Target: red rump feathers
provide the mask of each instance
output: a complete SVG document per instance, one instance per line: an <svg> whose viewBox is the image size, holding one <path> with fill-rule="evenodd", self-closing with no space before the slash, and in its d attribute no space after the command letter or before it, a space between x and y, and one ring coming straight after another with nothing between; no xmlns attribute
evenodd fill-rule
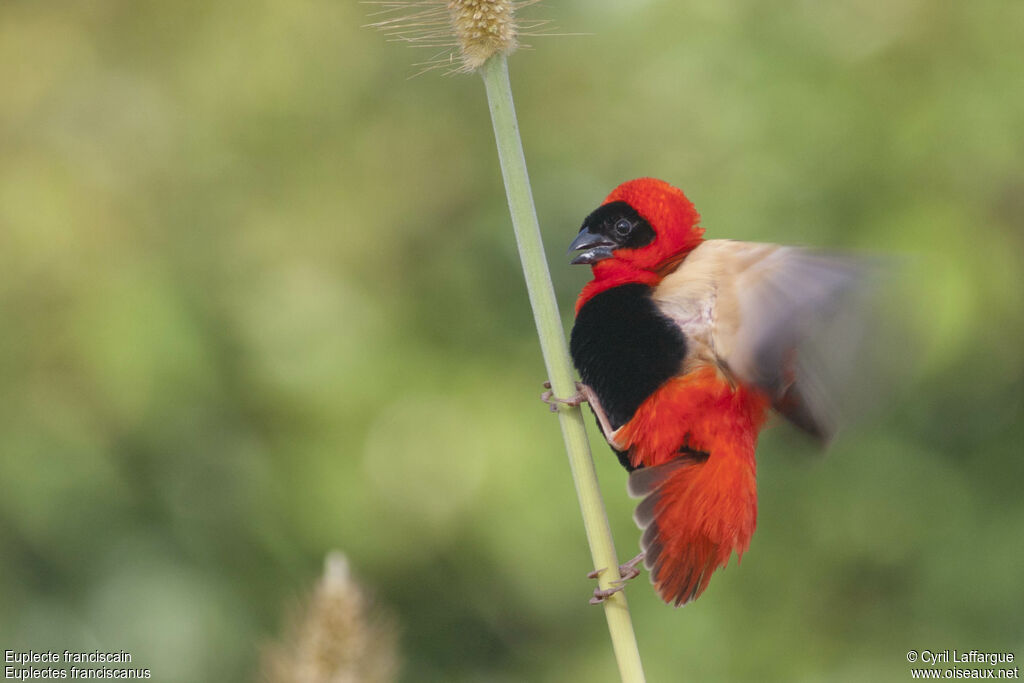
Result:
<svg viewBox="0 0 1024 683"><path fill-rule="evenodd" d="M756 525L757 505L754 452L758 430L764 420L767 401L758 391L740 387L734 390L710 368L705 368L683 377L675 378L649 397L618 435L629 446L632 463L647 465L631 474L629 488L632 496L645 498L637 508L635 518L644 531L641 543L651 578L664 601L680 606L700 596L707 586L714 571L726 565L734 551L740 557L748 547Z"/></svg>
<svg viewBox="0 0 1024 683"><path fill-rule="evenodd" d="M644 530L641 545L645 553L645 566L651 571L651 579L664 601L681 606L699 597L707 587L714 571L727 565L733 551L740 557L748 547L756 524L757 506L754 459L738 453L728 455L714 454L705 462L682 457L664 465L638 470L633 476L639 478L639 473L665 476L651 493L631 487L636 495L647 495L636 510L635 519Z"/></svg>
<svg viewBox="0 0 1024 683"><path fill-rule="evenodd" d="M658 270L679 256L684 255L701 243L704 232L703 228L697 227L700 217L695 208L681 190L661 180L652 178L640 178L623 183L614 189L605 200L604 204L619 201L625 201L650 224L657 234L655 241L642 249L632 250L624 249L615 254L617 258L629 261L634 267L646 270Z"/></svg>

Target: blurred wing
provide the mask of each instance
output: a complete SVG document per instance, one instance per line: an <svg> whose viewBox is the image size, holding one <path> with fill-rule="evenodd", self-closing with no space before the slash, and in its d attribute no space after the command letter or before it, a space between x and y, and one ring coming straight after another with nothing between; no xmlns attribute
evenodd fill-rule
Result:
<svg viewBox="0 0 1024 683"><path fill-rule="evenodd" d="M692 362L713 362L737 380L760 387L771 397L774 408L801 429L826 442L836 428L835 393L849 348L862 334L855 321L847 315L853 296L866 273L865 261L849 256L801 248L721 240L706 241L658 286L654 296L662 310L680 324L689 339L695 339Z"/></svg>
<svg viewBox="0 0 1024 683"><path fill-rule="evenodd" d="M829 327L846 319L839 315L863 279L864 265L851 257L792 247L780 247L740 272L734 284L740 323L730 354L725 359L727 366L739 377L764 389L772 398L774 407L797 426L826 442L836 428L835 392L833 370L843 363L842 350L822 343L836 332ZM861 336L858 330L848 329L847 334Z"/></svg>

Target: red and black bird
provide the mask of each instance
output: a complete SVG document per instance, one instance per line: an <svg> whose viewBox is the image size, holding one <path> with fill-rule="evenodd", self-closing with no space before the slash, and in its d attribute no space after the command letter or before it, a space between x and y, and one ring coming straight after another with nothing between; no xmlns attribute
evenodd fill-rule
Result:
<svg viewBox="0 0 1024 683"><path fill-rule="evenodd" d="M816 320L829 317L844 293L859 280L861 270L854 260L809 249L727 240L704 240L696 209L680 190L658 179L643 178L620 184L586 220L570 247L574 264L590 264L594 276L579 295L569 349L582 380L580 398L589 401L606 438L630 474L629 493L642 499L634 516L643 531L641 546L651 579L663 599L678 606L701 596L715 571L748 549L758 516L754 457L759 432L771 409L819 440L827 441L835 429L828 396L802 357L804 343Z"/></svg>

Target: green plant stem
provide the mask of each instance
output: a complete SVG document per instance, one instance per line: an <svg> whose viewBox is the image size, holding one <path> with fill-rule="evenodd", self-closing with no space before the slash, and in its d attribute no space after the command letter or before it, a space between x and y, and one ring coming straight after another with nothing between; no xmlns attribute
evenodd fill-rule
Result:
<svg viewBox="0 0 1024 683"><path fill-rule="evenodd" d="M572 396L576 391L574 377L541 238L518 128L505 56L500 54L490 58L480 69L485 84L511 217L544 359L554 395L560 397ZM606 588L619 579L618 562L587 439L582 414L579 408L560 406L558 413L595 568L608 568L599 576L599 587ZM604 602L604 609L622 681L632 683L645 679L624 591L619 591Z"/></svg>

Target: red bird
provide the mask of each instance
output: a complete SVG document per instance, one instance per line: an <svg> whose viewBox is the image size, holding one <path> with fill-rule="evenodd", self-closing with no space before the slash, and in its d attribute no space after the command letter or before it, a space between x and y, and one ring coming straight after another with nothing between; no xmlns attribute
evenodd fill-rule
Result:
<svg viewBox="0 0 1024 683"><path fill-rule="evenodd" d="M662 599L678 606L700 597L715 571L747 550L757 521L755 451L759 432L771 408L816 438L827 441L835 428L825 395L801 353L816 320L827 318L844 292L859 279L860 268L852 260L806 249L726 240L704 240L696 209L680 190L660 180L643 178L620 184L585 221L569 252L579 252L571 263L592 265L593 278L580 293L569 349L582 381L576 402L588 400L606 438L630 474L629 493L642 498L634 517L644 531L641 542L644 562ZM613 591L596 591L598 599L605 597Z"/></svg>

